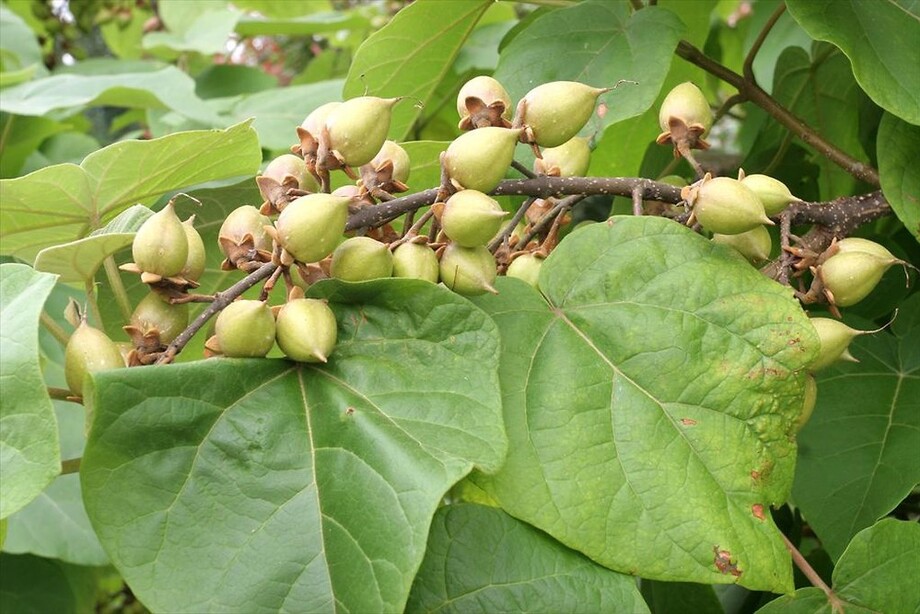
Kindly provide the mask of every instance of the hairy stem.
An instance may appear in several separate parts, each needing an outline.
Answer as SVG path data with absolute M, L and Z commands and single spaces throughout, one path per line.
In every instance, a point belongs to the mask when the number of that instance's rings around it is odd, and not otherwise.
M 856 178 L 875 186 L 879 186 L 878 171 L 870 165 L 854 158 L 828 141 L 777 101 L 755 83 L 712 59 L 687 41 L 681 40 L 676 51 L 680 57 L 712 74 L 733 86 L 748 100 L 758 105 L 782 125 L 808 145 Z

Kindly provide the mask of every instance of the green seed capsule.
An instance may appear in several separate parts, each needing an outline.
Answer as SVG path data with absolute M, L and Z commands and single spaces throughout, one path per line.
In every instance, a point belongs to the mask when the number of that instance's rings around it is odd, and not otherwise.
M 493 286 L 497 272 L 495 259 L 485 246 L 466 248 L 450 242 L 442 254 L 440 262 L 440 277 L 445 286 L 459 294 L 469 296 L 483 294 L 487 292 L 498 293 Z
M 218 316 L 215 326 L 215 333 L 222 355 L 230 357 L 264 357 L 271 349 L 274 344 L 276 331 L 275 320 L 270 308 L 264 302 L 256 300 L 237 300 L 222 310 Z
M 330 271 L 332 277 L 346 281 L 355 282 L 391 277 L 393 269 L 393 257 L 387 246 L 371 238 L 361 236 L 347 239 L 338 246 L 333 253 Z
M 132 246 L 132 253 L 135 264 L 141 271 L 165 277 L 177 276 L 186 264 L 188 253 L 188 239 L 182 223 L 176 215 L 171 201 L 160 211 L 149 217 L 137 231 Z
M 421 279 L 437 284 L 439 273 L 439 264 L 435 252 L 427 245 L 415 243 L 405 243 L 398 246 L 393 253 L 393 277 Z
M 297 361 L 310 363 L 325 362 L 333 350 L 337 340 L 337 325 L 334 313 L 324 301 L 313 299 L 294 299 L 285 304 L 278 313 L 276 324 L 276 339 L 281 350 L 290 358 Z
M 68 341 L 65 351 L 65 377 L 69 388 L 75 395 L 82 396 L 83 392 L 83 382 L 86 374 L 104 370 L 125 367 L 125 363 L 117 346 L 105 333 L 83 322 L 77 328 Z

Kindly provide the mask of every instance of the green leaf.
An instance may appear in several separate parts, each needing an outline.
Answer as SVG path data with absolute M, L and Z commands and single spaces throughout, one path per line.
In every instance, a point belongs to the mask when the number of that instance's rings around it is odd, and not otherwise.
M 234 0 L 234 6 L 247 11 L 256 11 L 262 15 L 275 18 L 289 18 L 321 12 L 333 11 L 329 0 Z
M 56 276 L 37 272 L 22 264 L 6 263 L 0 265 L 0 336 L 3 348 L 0 358 L 0 481 L 4 485 L 0 502 L 0 518 L 5 518 L 31 501 L 60 473 L 57 424 L 39 365 L 38 334 L 39 319 L 45 301 L 54 286 Z
M 204 99 L 235 96 L 255 93 L 272 89 L 277 89 L 279 85 L 277 78 L 253 66 L 230 64 L 213 64 L 196 76 L 196 93 Z M 275 91 L 276 98 L 279 93 Z
M 531 526 L 515 519 L 498 509 L 472 504 L 459 504 L 440 508 L 433 521 L 425 558 L 415 579 L 406 612 L 441 612 L 445 613 L 476 612 L 626 612 L 645 613 L 649 611 L 632 578 L 603 568 L 582 555 L 567 548 Z
M 501 465 L 507 444 L 502 426 L 497 375 L 498 334 L 491 320 L 467 301 L 439 286 L 417 281 L 388 279 L 360 284 L 320 283 L 310 290 L 330 300 L 339 324 L 339 342 L 327 365 L 308 365 L 279 360 L 217 359 L 162 368 L 113 371 L 96 376 L 91 397 L 95 418 L 81 472 L 87 509 L 95 529 L 120 572 L 147 607 L 154 611 L 235 611 L 272 610 L 402 611 L 424 551 L 430 522 L 445 491 L 475 466 L 491 472 Z
M 920 15 L 916 2 L 912 0 L 888 0 L 884 2 L 865 2 L 861 0 L 787 0 L 787 6 L 791 14 L 813 38 L 833 43 L 842 49 L 852 64 L 852 69 L 859 84 L 878 105 L 911 124 L 920 125 L 920 71 L 916 70 L 920 62 Z
M 671 62 L 667 75 L 655 101 L 641 116 L 610 125 L 603 132 L 591 157 L 590 175 L 601 176 L 637 176 L 646 150 L 640 146 L 623 147 L 622 143 L 653 143 L 661 131 L 658 122 L 658 108 L 670 89 L 684 81 L 692 81 L 702 86 L 706 73 L 697 67 L 686 62 Z M 685 26 L 687 40 L 700 48 L 704 44 L 709 27 L 709 19 L 717 0 L 660 0 L 659 6 L 677 15 Z M 607 95 L 606 99 L 612 101 L 620 95 L 619 91 Z M 634 87 L 625 83 L 620 89 Z
M 223 8 L 216 10 L 208 10 L 199 14 L 187 25 L 187 30 L 176 32 L 151 32 L 145 35 L 142 41 L 142 45 L 144 49 L 159 55 L 166 51 L 166 57 L 175 57 L 185 52 L 192 52 L 208 55 L 226 52 L 227 42 L 241 16 L 239 12 Z
M 181 36 L 193 32 L 198 19 L 203 15 L 224 10 L 227 6 L 227 0 L 210 0 L 206 2 L 189 2 L 185 0 L 162 0 L 157 3 L 157 13 L 168 31 Z
M 195 82 L 182 71 L 170 65 L 153 72 L 144 72 L 89 76 L 76 74 L 61 74 L 35 80 L 3 90 L 3 95 L 0 99 L 0 110 L 21 115 L 38 116 L 57 111 L 74 114 L 89 106 L 112 106 L 134 108 L 169 109 L 209 126 L 220 125 L 220 118 L 207 107 L 194 93 Z
M 15 59 L 12 66 L 4 62 L 3 71 L 13 71 L 30 67 L 45 73 L 42 51 L 32 31 L 23 19 L 4 4 L 0 4 L 0 49 L 10 53 Z
M 136 6 L 132 8 L 132 19 L 126 24 L 116 19 L 99 25 L 99 32 L 108 49 L 121 60 L 139 60 L 144 54 L 141 42 L 144 35 L 144 26 L 153 15 L 152 11 L 148 8 Z
M 29 553 L 56 559 L 80 565 L 104 565 L 108 563 L 108 559 L 91 527 L 83 503 L 78 475 L 64 475 L 57 478 L 26 506 L 8 518 L 10 530 L 4 551 L 14 554 Z M 70 406 L 69 412 L 80 411 Z
M 795 463 L 794 423 L 801 408 L 805 368 L 818 345 L 813 329 L 789 289 L 770 281 L 740 258 L 676 223 L 660 218 L 629 216 L 587 226 L 567 236 L 542 266 L 539 285 L 546 298 L 517 280 L 505 280 L 499 294 L 474 301 L 496 320 L 502 335 L 501 377 L 505 418 L 511 444 L 509 458 L 497 475 L 476 477 L 504 509 L 608 567 L 651 579 L 740 584 L 751 589 L 784 592 L 792 588 L 791 565 L 768 508 L 787 499 Z
M 242 121 L 248 118 L 254 118 L 253 127 L 258 133 L 261 145 L 269 150 L 289 153 L 290 146 L 297 142 L 296 129 L 312 110 L 326 103 L 339 100 L 343 80 L 330 80 L 306 85 L 286 87 L 281 90 L 275 89 L 244 96 L 232 106 L 228 114 L 235 121 Z M 292 104 L 292 100 L 297 100 L 296 104 Z
M 367 93 L 383 97 L 395 97 L 404 96 L 409 98 L 394 107 L 390 135 L 396 141 L 404 141 L 422 110 L 416 105 L 428 103 L 478 21 L 491 4 L 491 0 L 453 0 L 448 3 L 431 0 L 419 0 L 405 7 L 385 26 L 366 40 L 356 52 L 343 89 L 343 97 L 347 99 Z
M 789 47 L 779 57 L 774 74 L 773 96 L 780 103 L 839 148 L 865 163 L 870 163 L 859 140 L 859 90 L 844 56 L 836 49 L 826 43 L 815 43 L 810 55 L 800 47 Z M 852 193 L 858 182 L 850 174 L 818 152 L 812 150 L 812 162 L 820 167 L 819 186 L 821 198 L 828 200 Z M 774 122 L 769 122 L 764 127 L 753 147 L 752 156 L 773 147 L 778 147 L 783 140 L 792 138 L 785 128 Z M 756 164 L 746 162 L 745 170 L 752 173 L 761 171 Z
M 261 161 L 261 151 L 254 131 L 247 121 L 224 130 L 196 131 L 179 133 L 148 141 L 126 141 L 113 144 L 90 155 L 79 165 L 66 164 L 47 167 L 21 178 L 0 181 L 5 204 L 0 212 L 0 232 L 4 252 L 28 261 L 45 247 L 77 240 L 137 202 L 147 203 L 166 192 L 216 179 L 254 174 Z
M 29 80 L 34 76 L 37 70 L 37 65 L 32 65 L 22 69 L 13 71 L 6 71 L 0 72 L 0 89 L 20 84 Z
M 237 23 L 236 31 L 240 36 L 277 35 L 294 35 L 301 36 L 318 33 L 366 29 L 369 25 L 368 18 L 355 11 L 347 12 L 337 11 L 298 16 L 278 16 L 265 18 L 261 17 L 244 17 Z
M 887 518 L 857 534 L 844 552 L 833 572 L 833 592 L 842 603 L 846 614 L 920 612 L 920 585 L 915 581 L 920 575 L 920 525 L 913 521 L 908 522 Z M 758 610 L 758 614 L 834 614 L 832 608 L 823 592 L 816 587 L 797 590 L 793 596 L 785 596 L 775 600 Z
M 450 143 L 442 141 L 411 141 L 400 144 L 408 154 L 411 162 L 408 183 L 410 189 L 408 193 L 420 192 L 437 186 L 440 182 L 440 153 L 446 150 Z
M 920 127 L 910 125 L 887 113 L 882 118 L 877 139 L 878 159 L 881 186 L 884 194 L 895 213 L 915 238 L 920 242 L 920 170 L 917 163 L 920 158 Z
M 92 279 L 106 258 L 120 250 L 131 245 L 136 232 L 147 218 L 154 214 L 149 208 L 142 205 L 135 205 L 123 212 L 104 228 L 94 232 L 82 239 L 45 248 L 36 255 L 34 267 L 38 270 L 59 275 L 59 282 L 85 282 Z
M 93 581 L 92 576 L 77 568 L 60 563 L 54 560 L 28 555 L 14 555 L 3 552 L 0 556 L 0 566 L 4 570 L 0 577 L 0 611 L 18 614 L 81 614 L 95 611 L 95 595 L 91 588 L 86 585 Z
M 892 510 L 920 480 L 917 452 L 920 448 L 920 413 L 916 402 L 920 397 L 920 295 L 916 294 L 901 305 L 899 316 L 892 325 L 892 335 L 886 332 L 858 337 L 849 348 L 860 363 L 836 363 L 818 374 L 818 400 L 812 417 L 799 434 L 800 449 L 793 494 L 794 500 L 832 558 L 836 560 L 854 535 Z
M 0 178 L 14 177 L 20 172 L 27 157 L 35 151 L 45 139 L 52 135 L 67 129 L 67 125 L 42 117 L 31 117 L 0 113 Z
M 724 614 L 724 610 L 716 593 L 713 586 L 701 584 L 682 582 L 665 582 L 642 579 L 641 584 L 641 592 L 653 614 L 679 614 L 685 612 L 693 612 L 693 614 Z
M 546 82 L 558 80 L 578 81 L 597 87 L 611 87 L 621 79 L 637 81 L 639 85 L 625 84 L 600 98 L 607 106 L 607 114 L 598 122 L 603 126 L 638 115 L 649 109 L 658 94 L 670 67 L 675 47 L 686 29 L 675 13 L 659 7 L 647 7 L 633 13 L 626 2 L 610 2 L 606 0 L 589 0 L 568 8 L 557 10 L 537 19 L 514 39 L 502 52 L 495 76 L 507 89 L 513 100 L 519 100 L 533 87 Z M 591 128 L 598 130 L 592 121 Z
M 80 565 L 107 565 L 109 561 L 91 526 L 82 501 L 82 496 L 78 474 L 60 475 L 36 498 L 9 518 L 9 536 L 3 551 L 15 554 L 32 554 Z M 82 457 L 85 442 L 85 412 L 82 407 L 68 402 L 53 400 L 60 441 L 61 456 L 64 460 Z M 67 388 L 64 372 L 64 347 L 43 326 L 39 332 L 42 364 L 46 385 L 62 388 Z M 45 303 L 45 312 L 67 331 L 71 327 L 63 318 L 64 307 L 71 298 L 82 304 L 85 300 L 85 294 L 58 283 Z

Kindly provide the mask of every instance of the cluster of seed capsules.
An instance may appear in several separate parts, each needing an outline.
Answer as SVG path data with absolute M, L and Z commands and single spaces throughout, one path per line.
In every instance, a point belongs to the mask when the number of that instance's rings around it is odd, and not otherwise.
M 771 237 L 766 227 L 775 223 L 769 218 L 778 216 L 792 203 L 800 202 L 783 183 L 769 176 L 759 174 L 747 175 L 741 170 L 737 179 L 705 175 L 700 181 L 682 188 L 682 197 L 692 211 L 687 224 L 698 223 L 713 234 L 712 240 L 733 247 L 753 264 L 760 264 L 769 259 L 772 248 Z M 867 297 L 892 265 L 911 266 L 878 243 L 865 239 L 852 237 L 833 242 L 822 254 L 798 247 L 788 249 L 794 259 L 793 266 L 800 278 L 806 271 L 812 274 L 811 286 L 796 293 L 803 303 L 826 302 L 833 314 L 839 317 L 838 307 L 852 306 Z M 705 149 L 710 146 L 704 139 L 713 122 L 710 106 L 701 91 L 691 83 L 684 83 L 674 88 L 665 98 L 659 112 L 659 123 L 663 131 L 656 141 L 661 144 L 673 144 L 675 156 L 692 157 L 691 149 Z M 877 331 L 858 331 L 833 318 L 813 317 L 811 321 L 818 335 L 820 346 L 818 356 L 810 365 L 802 411 L 798 423 L 799 428 L 808 420 L 815 406 L 817 391 L 814 373 L 840 360 L 854 360 L 847 347 L 856 336 Z
M 289 154 L 274 160 L 257 180 L 265 200 L 260 213 L 279 216 L 273 225 L 262 223 L 274 245 L 281 249 L 276 258 L 308 284 L 325 275 L 352 282 L 391 276 L 439 281 L 464 296 L 493 291 L 499 264 L 486 245 L 498 234 L 508 214 L 488 195 L 507 174 L 517 143 L 529 144 L 539 156 L 535 172 L 567 176 L 585 173 L 590 152 L 587 140 L 576 136 L 592 116 L 598 96 L 609 90 L 572 82 L 553 82 L 537 86 L 522 99 L 511 121 L 511 101 L 506 91 L 494 78 L 483 76 L 467 81 L 458 94 L 457 106 L 462 134 L 450 144 L 441 159 L 444 181 L 440 198 L 421 221 L 434 217 L 435 230 L 420 236 L 418 223 L 400 237 L 387 226 L 341 241 L 348 212 L 391 198 L 394 193 L 406 191 L 410 161 L 403 147 L 386 139 L 393 107 L 399 100 L 366 96 L 324 105 L 311 112 L 297 130 L 299 141 Z M 534 284 L 543 254 L 507 249 L 500 269 Z M 327 194 L 330 171 L 341 170 L 358 182 Z
M 322 105 L 309 114 L 296 130 L 298 141 L 289 153 L 272 160 L 256 181 L 264 200 L 260 208 L 246 204 L 230 212 L 220 228 L 218 242 L 224 257 L 222 269 L 251 272 L 269 262 L 277 264 L 289 286 L 286 304 L 271 308 L 264 301 L 238 299 L 221 311 L 204 349 L 207 356 L 264 357 L 276 343 L 287 357 L 301 362 L 325 362 L 335 346 L 337 328 L 334 314 L 324 301 L 304 298 L 303 291 L 317 280 L 330 277 L 355 282 L 395 276 L 442 283 L 464 296 L 493 291 L 498 264 L 486 244 L 497 235 L 507 214 L 489 194 L 508 172 L 517 143 L 529 144 L 538 155 L 535 172 L 546 175 L 576 176 L 586 172 L 590 151 L 587 140 L 576 136 L 592 115 L 598 96 L 609 90 L 572 82 L 552 82 L 536 87 L 520 101 L 512 121 L 510 99 L 504 88 L 491 77 L 476 77 L 461 87 L 457 105 L 462 133 L 441 157 L 445 197 L 430 208 L 438 232 L 420 236 L 416 228 L 399 237 L 388 225 L 367 231 L 363 236 L 344 237 L 348 214 L 407 190 L 410 160 L 403 147 L 387 139 L 393 106 L 401 99 L 366 96 Z M 142 224 L 132 245 L 133 261 L 120 268 L 140 275 L 151 291 L 139 304 L 125 329 L 132 339 L 132 348 L 124 353 L 103 333 L 82 322 L 67 348 L 68 381 L 75 395 L 82 394 L 82 381 L 86 371 L 153 363 L 189 324 L 189 301 L 205 266 L 205 247 L 191 219 L 180 221 L 172 201 Z M 544 252 L 506 250 L 502 271 L 535 284 Z M 342 171 L 357 182 L 329 193 L 330 171 Z
M 418 223 L 400 237 L 388 225 L 344 239 L 348 214 L 407 190 L 410 161 L 405 149 L 387 139 L 393 106 L 401 99 L 367 96 L 326 104 L 312 111 L 297 129 L 298 142 L 289 153 L 272 160 L 256 181 L 264 200 L 260 208 L 246 204 L 230 212 L 218 233 L 224 269 L 250 272 L 269 262 L 277 264 L 288 286 L 288 301 L 272 309 L 263 301 L 237 300 L 221 311 L 205 354 L 239 357 L 265 356 L 276 343 L 289 358 L 305 362 L 325 362 L 336 344 L 335 316 L 324 301 L 304 298 L 303 290 L 316 281 L 328 277 L 357 282 L 393 276 L 439 282 L 463 295 L 493 292 L 498 270 L 534 285 L 550 243 L 515 244 L 527 227 L 504 233 L 500 264 L 487 246 L 499 233 L 507 214 L 489 194 L 506 175 L 519 142 L 531 146 L 537 156 L 533 171 L 543 176 L 582 176 L 587 170 L 590 154 L 589 140 L 578 136 L 593 113 L 599 96 L 609 90 L 567 81 L 545 83 L 525 94 L 511 118 L 511 99 L 498 80 L 483 75 L 463 85 L 456 101 L 462 133 L 442 155 L 442 199 L 430 207 L 436 231 L 420 235 Z M 189 323 L 188 295 L 205 268 L 205 247 L 191 219 L 181 222 L 171 201 L 139 228 L 132 246 L 133 262 L 121 267 L 139 274 L 152 291 L 136 308 L 126 329 L 134 347 L 123 353 L 103 334 L 82 322 L 67 353 L 76 394 L 82 387 L 82 371 L 152 363 Z M 708 176 L 683 188 L 682 195 L 691 212 L 690 221 L 713 233 L 713 240 L 732 246 L 754 263 L 768 259 L 772 245 L 766 226 L 790 204 L 798 201 L 783 183 L 765 175 L 743 175 L 737 179 Z M 798 268 L 813 272 L 815 283 L 802 300 L 828 299 L 832 307 L 851 305 L 867 296 L 890 265 L 903 262 L 875 242 L 846 238 L 821 254 L 796 253 Z M 691 156 L 690 150 L 708 148 L 705 138 L 713 119 L 709 105 L 696 85 L 685 83 L 674 88 L 665 99 L 659 112 L 660 143 L 673 145 L 676 156 Z M 859 331 L 815 318 L 816 328 L 822 336 L 822 355 L 815 370 L 846 355 L 846 345 Z M 338 169 L 357 182 L 329 193 L 330 172 Z M 552 203 L 536 201 L 532 211 L 545 212 Z

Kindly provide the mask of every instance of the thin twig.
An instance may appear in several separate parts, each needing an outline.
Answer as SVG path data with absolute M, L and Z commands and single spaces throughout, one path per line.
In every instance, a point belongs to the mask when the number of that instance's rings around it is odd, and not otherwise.
M 553 224 L 557 217 L 564 213 L 586 197 L 582 194 L 576 194 L 567 197 L 561 200 L 548 212 L 541 217 L 533 226 L 530 231 L 524 234 L 519 243 L 521 246 L 526 245 L 536 236 Z
M 821 589 L 825 594 L 834 612 L 844 612 L 843 603 L 812 567 L 797 548 L 791 542 L 785 535 L 780 532 L 780 534 L 786 547 L 789 551 L 792 557 L 793 561 L 811 583 L 814 586 Z
M 46 311 L 42 311 L 40 317 L 40 322 L 53 337 L 62 345 L 66 346 L 69 340 L 70 336 Z
M 538 176 L 528 169 L 521 163 L 514 159 L 511 164 L 512 167 L 523 175 L 528 178 L 533 178 Z
M 531 197 L 525 200 L 498 236 L 497 236 L 489 243 L 487 247 L 489 251 L 494 253 L 496 249 L 501 246 L 508 237 L 510 237 L 514 230 L 523 218 L 527 211 L 537 198 Z
M 854 158 L 829 142 L 755 83 L 746 79 L 725 66 L 713 60 L 687 41 L 681 40 L 678 44 L 676 52 L 679 56 L 703 69 L 733 86 L 750 101 L 761 107 L 777 121 L 808 145 L 856 178 L 875 186 L 880 186 L 878 171 L 870 165 Z
M 93 279 L 89 279 L 85 281 L 84 288 L 86 297 L 86 301 L 89 311 L 92 315 L 96 325 L 99 329 L 104 329 L 104 322 L 96 298 L 96 287 Z
M 48 387 L 47 390 L 49 397 L 53 399 L 74 402 L 79 402 L 75 400 L 79 397 L 68 389 L 52 387 Z
M 773 27 L 784 12 L 786 8 L 785 2 L 781 2 L 774 12 L 768 19 L 748 53 L 743 64 L 742 73 L 746 79 L 752 83 L 757 83 L 753 71 L 753 63 L 756 56 Z
M 175 357 L 187 344 L 196 333 L 206 324 L 208 320 L 232 302 L 247 290 L 273 274 L 279 266 L 270 262 L 265 264 L 236 283 L 226 290 L 215 295 L 215 300 L 184 330 L 174 339 L 156 362 L 156 364 L 166 364 L 172 361 Z
M 107 279 L 121 313 L 123 321 L 127 322 L 131 319 L 132 309 L 128 295 L 123 283 L 116 263 L 113 256 L 110 255 L 104 259 L 103 264 Z
M 643 209 L 643 203 L 644 187 L 640 186 L 635 186 L 632 191 L 633 216 L 642 216 L 644 212 Z
M 891 214 L 891 209 L 881 190 L 865 194 L 838 198 L 832 201 L 815 203 L 803 202 L 791 204 L 787 209 L 791 225 L 815 224 L 804 237 L 800 237 L 802 247 L 820 253 L 828 247 L 833 239 L 847 236 L 862 225 Z M 779 279 L 780 258 L 763 268 L 761 272 L 773 279 Z
M 721 118 L 728 114 L 733 107 L 746 101 L 746 98 L 740 92 L 728 97 L 714 115 L 713 124 L 718 123 Z
M 780 257 L 780 267 L 778 281 L 784 285 L 788 285 L 789 281 L 789 270 L 791 262 L 791 254 L 787 251 L 790 246 L 791 222 L 791 213 L 788 207 L 782 213 L 780 217 L 780 240 L 781 244 Z
M 61 471 L 60 475 L 66 475 L 75 473 L 79 473 L 82 458 L 75 458 L 71 459 L 63 460 L 61 464 Z

